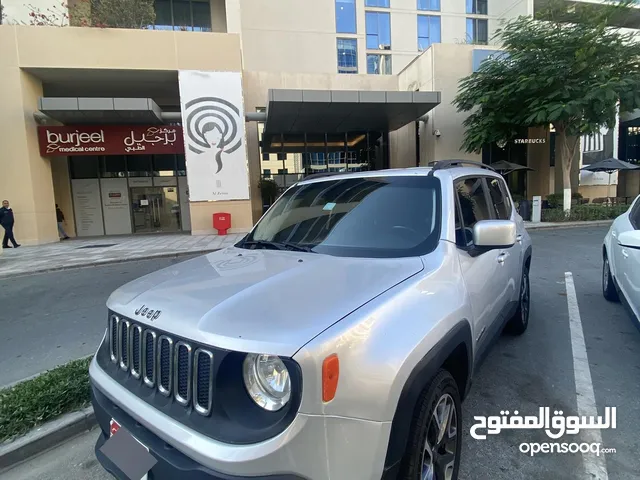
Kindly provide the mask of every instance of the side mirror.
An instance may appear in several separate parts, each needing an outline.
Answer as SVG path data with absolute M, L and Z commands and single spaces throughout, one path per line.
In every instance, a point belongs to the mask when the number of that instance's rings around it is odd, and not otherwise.
M 516 243 L 517 227 L 515 222 L 510 220 L 487 220 L 478 222 L 474 225 L 473 232 L 473 239 L 475 247 L 483 250 L 487 250 L 512 247 Z
M 621 233 L 618 237 L 618 243 L 622 246 L 636 249 L 640 249 L 640 230 L 631 230 L 633 231 L 628 231 Z

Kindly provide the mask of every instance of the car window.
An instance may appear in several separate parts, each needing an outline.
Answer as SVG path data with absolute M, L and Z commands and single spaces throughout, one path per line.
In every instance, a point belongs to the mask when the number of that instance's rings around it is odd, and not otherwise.
M 487 182 L 491 200 L 493 204 L 493 208 L 497 219 L 503 220 L 507 220 L 511 218 L 511 207 L 508 195 L 505 195 L 504 181 L 497 178 L 488 178 Z
M 635 204 L 629 215 L 629 219 L 634 229 L 639 230 L 640 230 L 640 199 L 638 199 L 635 203 Z
M 460 233 L 456 232 L 456 241 L 461 246 L 471 246 L 473 242 L 472 234 L 474 225 L 479 221 L 492 219 L 484 188 L 485 183 L 483 177 L 469 177 L 463 179 L 457 180 L 454 184 L 462 218 L 457 220 L 455 224 L 459 224 L 461 229 Z
M 424 255 L 433 250 L 438 243 L 441 221 L 440 204 L 441 192 L 439 179 L 431 176 L 373 176 L 326 180 L 297 185 L 287 190 L 258 223 L 247 239 L 247 244 L 258 242 L 267 249 L 265 242 L 294 245 L 311 249 L 315 252 L 338 256 L 393 257 Z

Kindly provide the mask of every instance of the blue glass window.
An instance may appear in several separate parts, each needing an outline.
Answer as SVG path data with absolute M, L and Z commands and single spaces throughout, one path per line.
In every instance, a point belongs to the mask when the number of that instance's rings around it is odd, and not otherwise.
M 367 73 L 370 74 L 387 75 L 391 75 L 392 73 L 391 55 L 373 54 L 367 54 Z
M 366 12 L 366 45 L 367 49 L 379 49 L 383 46 L 390 48 L 391 44 L 390 27 L 390 14 L 385 12 Z
M 336 25 L 336 33 L 356 33 L 356 11 L 355 0 L 336 0 L 335 3 Z
M 477 19 L 467 18 L 466 25 L 467 43 L 480 44 L 484 45 L 488 44 L 488 21 L 485 19 Z
M 488 15 L 488 0 L 466 0 L 466 14 L 475 14 Z
M 432 43 L 441 43 L 441 25 L 439 16 L 418 15 L 418 50 L 421 51 L 426 50 Z
M 369 7 L 390 8 L 390 0 L 365 0 L 365 6 Z
M 418 10 L 433 11 L 440 11 L 440 0 L 417 0 L 417 6 Z
M 357 40 L 353 39 L 337 38 L 337 57 L 338 73 L 358 74 L 357 44 Z

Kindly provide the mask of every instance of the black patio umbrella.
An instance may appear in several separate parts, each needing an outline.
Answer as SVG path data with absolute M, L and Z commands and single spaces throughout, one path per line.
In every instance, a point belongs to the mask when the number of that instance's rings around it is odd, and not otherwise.
M 611 174 L 618 171 L 623 170 L 636 170 L 640 168 L 640 166 L 635 165 L 612 157 L 592 163 L 580 169 L 582 170 L 594 172 L 604 172 L 608 173 L 609 177 L 608 182 L 608 188 L 611 183 Z
M 514 171 L 523 170 L 533 171 L 533 169 L 529 167 L 505 161 L 498 161 L 488 165 L 492 168 L 500 173 L 500 174 L 505 175 L 510 173 Z

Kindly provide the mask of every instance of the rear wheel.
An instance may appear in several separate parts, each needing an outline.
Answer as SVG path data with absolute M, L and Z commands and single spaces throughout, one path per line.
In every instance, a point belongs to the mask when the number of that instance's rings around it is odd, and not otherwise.
M 617 302 L 619 298 L 615 285 L 613 277 L 611 273 L 610 266 L 607 254 L 605 253 L 603 258 L 603 262 L 602 283 L 603 294 L 606 300 L 613 302 Z
M 515 335 L 521 335 L 527 330 L 530 310 L 530 290 L 529 267 L 525 266 L 523 270 L 521 281 L 519 301 L 518 307 L 514 315 L 507 324 L 506 329 L 507 332 Z
M 460 397 L 457 385 L 450 373 L 445 370 L 440 370 L 422 393 L 417 405 L 407 447 L 403 461 L 402 472 L 399 478 L 406 480 L 457 480 L 460 462 L 462 436 L 461 405 Z

